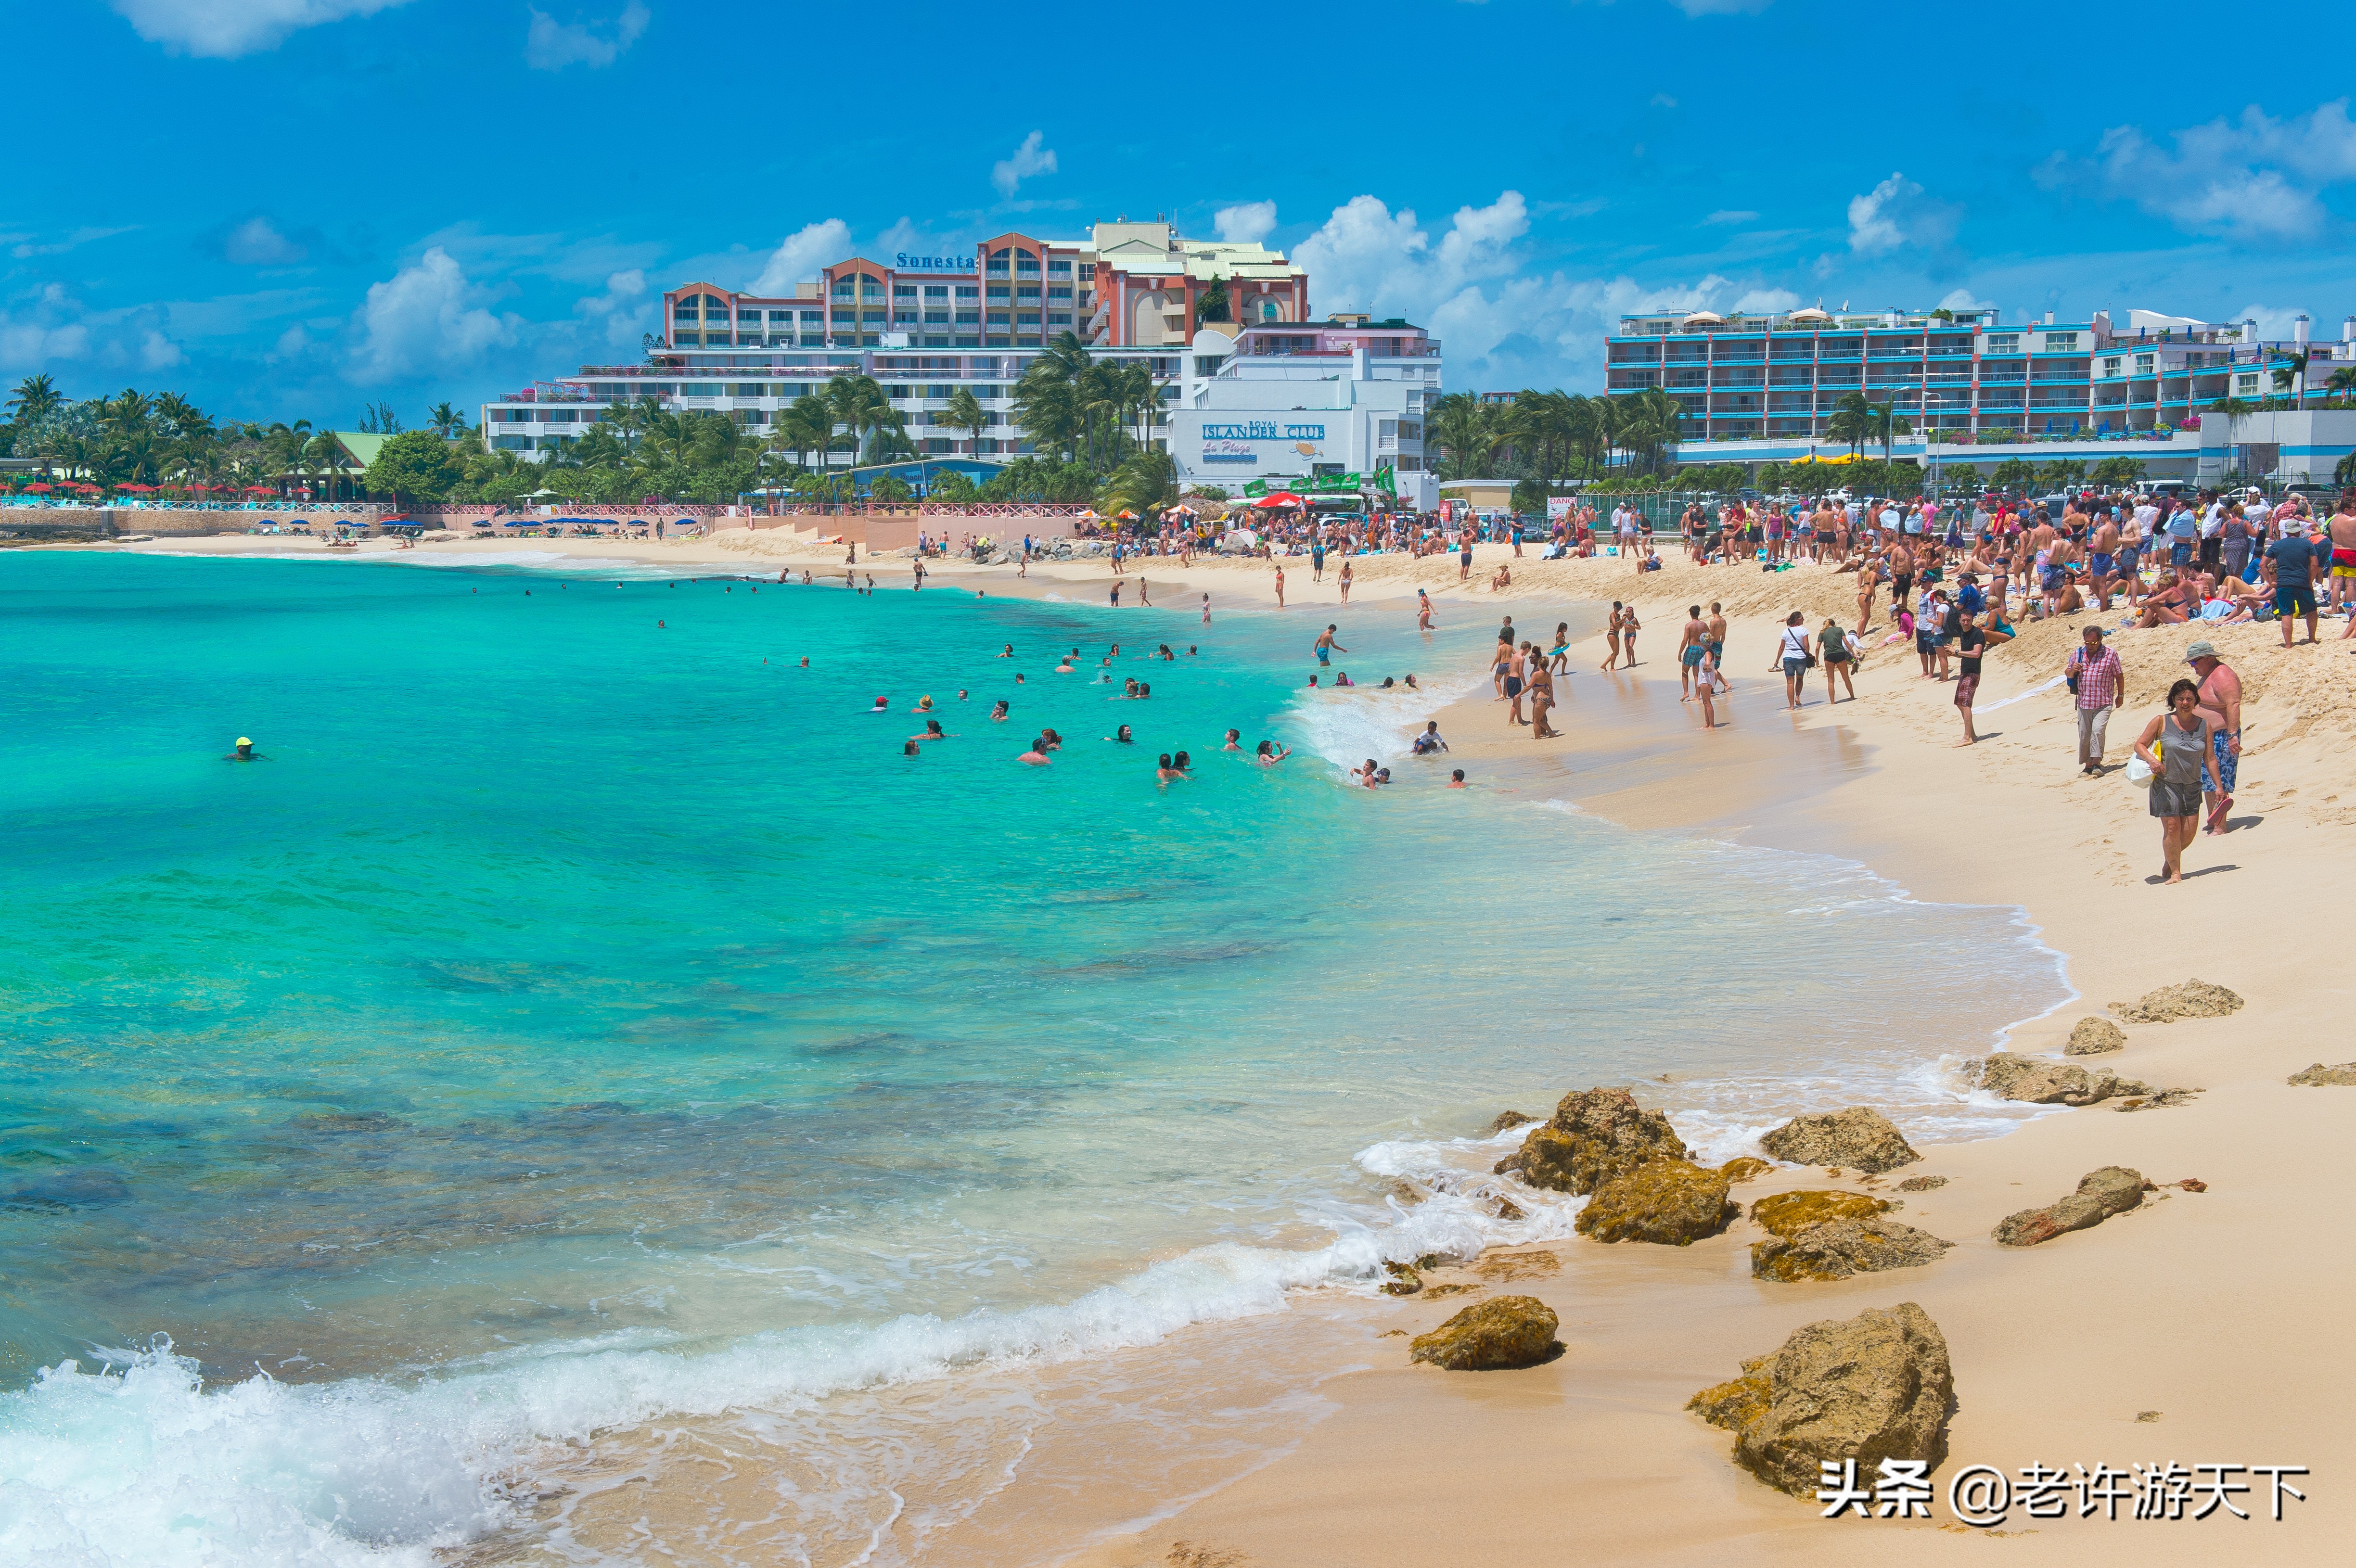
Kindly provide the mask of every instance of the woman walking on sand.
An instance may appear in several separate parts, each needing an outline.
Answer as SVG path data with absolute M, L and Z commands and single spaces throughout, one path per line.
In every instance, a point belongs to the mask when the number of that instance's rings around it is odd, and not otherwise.
M 1780 647 L 1780 659 L 1786 684 L 1787 708 L 1795 711 L 1802 707 L 1804 674 L 1811 661 L 1810 639 L 1804 628 L 1803 613 L 1794 611 L 1789 615 L 1782 633 Z
M 1623 608 L 1621 602 L 1613 601 L 1607 623 L 1608 656 L 1606 660 L 1599 668 L 1602 671 L 1610 671 L 1615 668 L 1621 656 L 1622 634 Z
M 1568 622 L 1559 622 L 1556 631 L 1553 647 L 1547 656 L 1551 674 L 1568 675 Z
M 2149 814 L 2161 821 L 2164 860 L 2160 880 L 2166 886 L 2181 882 L 2181 854 L 2197 834 L 2201 808 L 2204 779 L 2211 793 L 2218 793 L 2211 747 L 2213 722 L 2200 710 L 2198 684 L 2180 677 L 2169 690 L 2169 710 L 2150 720 L 2135 745 L 2135 755 L 2152 769 Z

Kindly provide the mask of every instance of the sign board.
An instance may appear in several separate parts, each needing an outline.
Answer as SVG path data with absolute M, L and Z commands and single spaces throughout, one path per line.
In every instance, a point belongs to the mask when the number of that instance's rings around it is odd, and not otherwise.
M 1577 496 L 1552 496 L 1547 498 L 1547 511 L 1549 523 L 1568 520 L 1572 515 L 1577 503 Z
M 971 255 L 928 256 L 900 252 L 895 254 L 894 267 L 896 272 L 966 272 L 971 273 L 977 271 L 976 257 Z

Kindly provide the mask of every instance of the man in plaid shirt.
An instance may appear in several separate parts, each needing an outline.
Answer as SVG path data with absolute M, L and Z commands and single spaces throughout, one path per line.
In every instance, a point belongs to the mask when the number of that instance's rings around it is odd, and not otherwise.
M 2083 775 L 2099 774 L 2105 749 L 2107 722 L 2111 712 L 2123 699 L 2124 672 L 2118 655 L 2105 645 L 2103 627 L 2091 624 L 2084 628 L 2083 645 L 2072 653 L 2068 667 L 2077 707 L 2078 758 Z

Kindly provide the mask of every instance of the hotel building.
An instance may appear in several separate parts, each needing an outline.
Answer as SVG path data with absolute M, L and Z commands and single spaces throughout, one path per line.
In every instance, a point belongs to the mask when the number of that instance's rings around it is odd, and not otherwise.
M 1199 482 L 1237 484 L 1256 477 L 1373 471 L 1380 459 L 1403 476 L 1422 474 L 1421 405 L 1440 391 L 1440 345 L 1414 325 L 1351 315 L 1310 321 L 1308 279 L 1301 268 L 1264 246 L 1185 239 L 1168 222 L 1095 224 L 1085 240 L 1057 240 L 1010 230 L 952 255 L 898 254 L 886 263 L 855 256 L 825 268 L 786 297 L 757 295 L 696 282 L 666 292 L 662 330 L 639 365 L 586 368 L 482 405 L 485 439 L 491 447 L 537 454 L 576 438 L 616 403 L 652 396 L 669 409 L 720 411 L 759 432 L 794 401 L 840 374 L 872 375 L 906 421 L 910 440 L 925 457 L 1002 462 L 1033 450 L 1029 435 L 1012 421 L 1013 384 L 1051 339 L 1073 331 L 1101 358 L 1145 366 L 1167 406 L 1194 408 L 1202 397 L 1241 415 L 1256 397 L 1290 401 L 1260 411 L 1290 414 L 1306 394 L 1262 373 L 1244 379 L 1263 392 L 1205 391 L 1237 363 L 1299 359 L 1302 379 L 1353 388 L 1340 411 L 1400 404 L 1335 432 L 1340 459 L 1268 451 L 1266 464 L 1226 454 Z M 960 388 L 974 394 L 991 421 L 980 433 L 946 426 L 945 406 Z M 1189 481 L 1199 472 L 1193 422 L 1167 437 Z M 1199 323 L 1201 302 L 1215 281 L 1226 292 L 1228 322 Z

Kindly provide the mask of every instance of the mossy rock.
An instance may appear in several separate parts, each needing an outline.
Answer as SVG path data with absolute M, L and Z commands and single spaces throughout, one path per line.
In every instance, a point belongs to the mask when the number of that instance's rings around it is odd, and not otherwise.
M 1553 1359 L 1562 1349 L 1556 1336 L 1558 1315 L 1537 1297 L 1506 1295 L 1462 1309 L 1431 1331 L 1410 1340 L 1410 1360 L 1427 1362 L 1447 1371 L 1486 1371 L 1528 1367 Z
M 1685 1406 L 1711 1424 L 1738 1433 L 1755 1424 L 1766 1413 L 1772 1394 L 1771 1356 L 1745 1360 L 1741 1377 L 1699 1391 Z
M 1887 1211 L 1893 1206 L 1888 1201 L 1862 1194 L 1826 1190 L 1802 1190 L 1778 1194 L 1755 1201 L 1749 1210 L 1751 1220 L 1776 1236 L 1789 1238 L 1805 1228 L 1837 1220 L 1866 1218 Z
M 2067 1056 L 2103 1054 L 2124 1049 L 2127 1038 L 2115 1023 L 2101 1017 L 2090 1016 L 2079 1020 L 2073 1028 L 2063 1049 Z
M 1773 1168 L 1772 1162 L 1755 1157 L 1739 1157 L 1718 1168 L 1732 1185 L 1745 1183 Z
M 1954 1243 L 1883 1217 L 1840 1219 L 1807 1227 L 1793 1234 L 1772 1236 L 1752 1246 L 1752 1275 L 1760 1279 L 1787 1283 L 1846 1279 L 1858 1274 L 1924 1265 L 1937 1260 Z
M 1603 1242 L 1632 1240 L 1679 1246 L 1719 1233 L 1740 1211 L 1728 1198 L 1728 1179 L 1722 1171 L 1702 1168 L 1685 1160 L 1661 1159 L 1646 1162 L 1609 1179 L 1598 1189 L 1574 1221 L 1577 1231 Z

